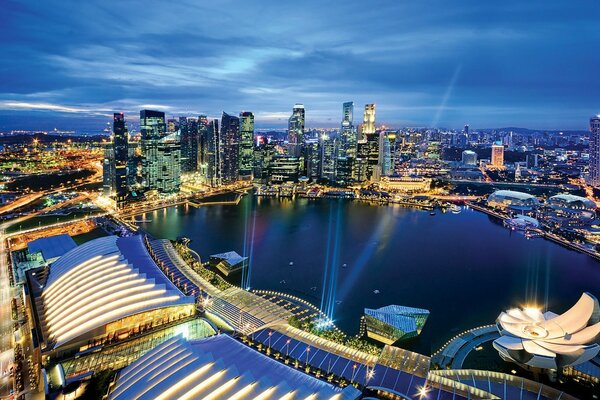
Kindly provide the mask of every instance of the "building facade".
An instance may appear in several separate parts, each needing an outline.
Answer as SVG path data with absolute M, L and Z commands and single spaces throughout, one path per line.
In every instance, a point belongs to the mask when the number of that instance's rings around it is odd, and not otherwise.
M 298 157 L 300 156 L 304 141 L 305 119 L 305 109 L 303 104 L 295 104 L 291 115 L 288 122 L 288 152 L 291 156 Z
M 240 112 L 240 144 L 239 167 L 239 172 L 240 178 L 251 180 L 253 171 L 254 143 L 254 114 L 251 112 Z
M 143 185 L 145 190 L 158 190 L 159 162 L 158 146 L 160 141 L 166 134 L 165 116 L 164 112 L 149 110 L 141 110 L 140 115 L 141 149 L 142 153 L 142 165 Z
M 491 164 L 490 166 L 494 168 L 503 168 L 504 166 L 504 146 L 500 144 L 493 144 L 491 150 Z
M 198 120 L 194 118 L 179 117 L 179 128 L 181 144 L 181 172 L 196 172 L 198 169 L 198 145 L 199 141 L 198 130 Z
M 600 115 L 590 118 L 590 130 L 589 153 L 590 157 L 589 166 L 589 180 L 591 185 L 595 187 L 600 187 Z
M 241 139 L 240 134 L 240 119 L 236 117 L 223 112 L 221 121 L 220 142 L 220 168 L 221 172 L 220 175 L 221 183 L 226 184 L 235 182 L 239 179 L 240 161 L 240 143 Z

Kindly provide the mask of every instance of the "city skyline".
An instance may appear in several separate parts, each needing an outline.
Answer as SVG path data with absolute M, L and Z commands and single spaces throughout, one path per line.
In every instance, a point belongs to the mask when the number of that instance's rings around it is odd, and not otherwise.
M 586 120 L 600 110 L 594 95 L 600 88 L 594 71 L 598 55 L 588 51 L 598 39 L 598 31 L 592 29 L 595 5 L 570 3 L 569 7 L 545 3 L 543 8 L 515 2 L 482 5 L 467 1 L 457 3 L 405 4 L 381 3 L 366 9 L 362 3 L 348 2 L 342 7 L 308 3 L 289 17 L 286 6 L 275 3 L 250 4 L 242 9 L 233 3 L 213 5 L 173 5 L 166 11 L 151 3 L 142 10 L 127 4 L 108 9 L 97 3 L 80 4 L 73 10 L 58 1 L 32 7 L 25 2 L 9 1 L 5 7 L 0 42 L 5 53 L 4 80 L 0 87 L 0 129 L 15 129 L 18 121 L 28 120 L 32 125 L 44 123 L 45 127 L 96 126 L 115 110 L 130 114 L 144 108 L 159 109 L 169 115 L 220 115 L 222 110 L 254 110 L 257 128 L 286 128 L 289 105 L 300 102 L 306 105 L 308 126 L 339 126 L 339 104 L 350 100 L 356 104 L 377 103 L 380 123 L 396 126 L 423 126 L 457 128 L 467 124 L 485 129 L 515 126 L 537 129 L 587 129 Z M 200 25 L 197 18 L 227 9 L 222 21 L 214 22 L 205 17 Z M 534 11 L 540 18 L 528 19 Z M 223 23 L 233 29 L 222 30 Z

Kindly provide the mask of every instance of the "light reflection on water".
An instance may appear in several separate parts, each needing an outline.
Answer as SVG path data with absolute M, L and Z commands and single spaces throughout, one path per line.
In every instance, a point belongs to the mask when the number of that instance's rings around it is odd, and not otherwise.
M 233 250 L 252 257 L 251 287 L 287 291 L 331 310 L 338 325 L 350 333 L 356 333 L 363 308 L 397 304 L 430 309 L 431 315 L 420 337 L 406 346 L 428 354 L 458 332 L 477 326 L 493 323 L 498 314 L 504 309 L 534 302 L 560 313 L 576 301 L 584 290 L 600 295 L 600 263 L 586 256 L 541 239 L 528 240 L 519 234 L 512 233 L 483 214 L 465 209 L 461 214 L 441 213 L 431 217 L 428 212 L 392 206 L 373 206 L 351 201 L 319 199 L 282 200 L 247 196 L 237 206 L 175 207 L 148 216 L 153 220 L 141 226 L 155 236 L 173 239 L 183 235 L 192 239 L 191 247 L 205 259 L 211 254 Z M 330 230 L 330 219 L 334 224 Z

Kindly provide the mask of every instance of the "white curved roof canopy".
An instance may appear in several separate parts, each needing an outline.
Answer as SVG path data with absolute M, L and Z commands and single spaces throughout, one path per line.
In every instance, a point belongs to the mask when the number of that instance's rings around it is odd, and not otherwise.
M 268 399 L 352 400 L 360 398 L 360 392 L 352 386 L 342 389 L 270 358 L 246 346 L 227 335 L 219 335 L 195 341 L 188 341 L 179 336 L 168 340 L 147 353 L 121 371 L 109 397 L 110 400 L 174 400 L 213 399 L 246 400 Z
M 600 307 L 597 299 L 589 293 L 584 293 L 576 304 L 563 314 L 557 315 L 551 312 L 543 313 L 539 310 L 530 308 L 509 310 L 500 314 L 497 321 L 503 336 L 494 342 L 494 346 L 504 357 L 533 366 L 544 368 L 555 368 L 567 365 L 576 365 L 584 362 L 592 358 L 600 352 L 600 345 L 595 342 L 600 334 Z
M 158 308 L 193 303 L 193 298 L 183 295 L 166 277 L 155 264 L 146 250 L 142 236 L 123 238 L 109 236 L 90 241 L 68 252 L 53 264 L 42 294 L 44 324 L 48 333 L 47 340 L 56 348 L 73 340 L 88 332 L 125 317 Z

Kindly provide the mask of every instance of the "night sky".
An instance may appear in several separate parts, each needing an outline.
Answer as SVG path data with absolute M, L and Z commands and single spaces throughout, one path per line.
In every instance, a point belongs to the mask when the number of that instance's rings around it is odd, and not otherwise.
M 233 114 L 245 109 L 255 113 L 258 127 L 284 127 L 295 102 L 306 105 L 308 127 L 339 125 L 343 101 L 355 101 L 355 122 L 362 117 L 362 105 L 373 102 L 378 106 L 377 121 L 394 126 L 434 126 L 458 128 L 467 123 L 476 128 L 515 126 L 539 129 L 586 129 L 591 115 L 600 113 L 600 2 L 593 0 L 581 1 L 469 1 L 391 0 L 387 1 L 259 0 L 231 1 L 136 1 L 70 0 L 33 1 L 1 0 L 0 25 L 0 129 L 40 129 L 102 126 L 112 111 L 125 111 L 132 120 L 137 119 L 141 108 L 164 110 L 169 115 L 218 115 L 224 110 Z

